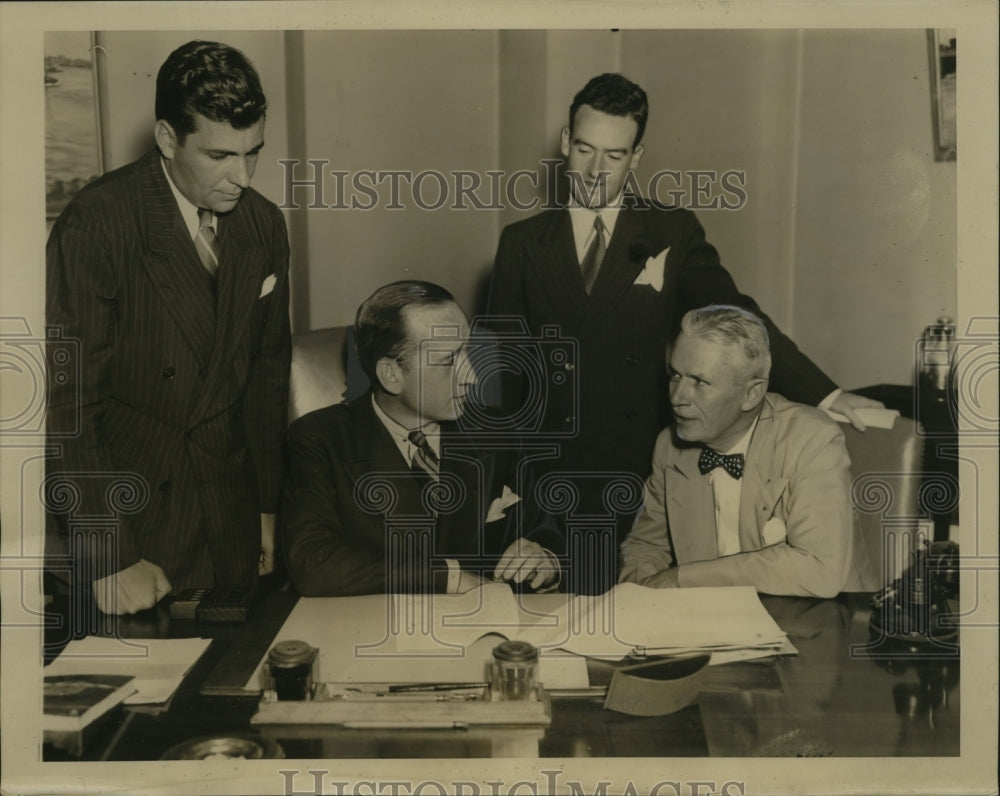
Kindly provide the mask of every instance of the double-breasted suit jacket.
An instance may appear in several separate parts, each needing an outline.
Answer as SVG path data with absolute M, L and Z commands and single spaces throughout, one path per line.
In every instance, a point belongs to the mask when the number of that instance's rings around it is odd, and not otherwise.
M 104 517 L 100 540 L 74 546 L 78 575 L 89 581 L 146 559 L 162 567 L 174 587 L 239 584 L 253 581 L 260 549 L 260 513 L 276 512 L 282 474 L 290 355 L 288 307 L 288 243 L 283 219 L 275 205 L 247 188 L 233 211 L 219 218 L 220 265 L 214 280 L 202 266 L 155 150 L 137 161 L 107 174 L 81 190 L 54 224 L 47 246 L 47 317 L 64 337 L 79 342 L 79 367 L 68 379 L 50 381 L 49 435 L 58 448 L 50 463 L 50 486 L 72 481 L 79 497 L 69 504 L 49 506 L 61 516 L 62 533 L 96 517 Z M 108 506 L 108 484 L 118 479 L 137 489 L 125 506 Z
M 519 537 L 528 537 L 557 554 L 562 552 L 556 524 L 539 510 L 531 494 L 533 488 L 524 457 L 508 445 L 484 446 L 463 433 L 455 422 L 441 423 L 440 490 L 435 501 L 430 477 L 409 467 L 390 434 L 374 412 L 370 391 L 349 403 L 316 410 L 293 422 L 289 432 L 289 467 L 282 500 L 282 546 L 290 577 L 299 593 L 309 596 L 339 596 L 371 593 L 444 591 L 448 582 L 445 558 L 456 559 L 463 569 L 478 570 L 489 578 L 502 552 Z
M 563 336 L 577 342 L 563 363 L 566 379 L 546 381 L 543 431 L 559 433 L 575 425 L 576 435 L 562 440 L 561 467 L 574 471 L 625 471 L 643 478 L 649 473 L 654 441 L 670 419 L 665 349 L 679 331 L 680 319 L 687 310 L 715 303 L 737 304 L 762 315 L 771 336 L 773 366 L 771 383 L 774 390 L 794 400 L 815 405 L 836 388 L 834 384 L 775 327 L 751 298 L 740 293 L 693 213 L 683 209 L 658 206 L 638 197 L 626 197 L 616 222 L 600 272 L 589 296 L 585 290 L 577 257 L 569 210 L 553 209 L 504 228 L 495 257 L 488 315 L 523 317 L 532 335 L 541 337 L 544 324 L 557 324 Z M 524 403 L 523 383 L 515 379 L 504 385 L 504 404 L 514 414 Z M 650 269 L 662 273 L 662 285 L 649 284 L 639 276 Z

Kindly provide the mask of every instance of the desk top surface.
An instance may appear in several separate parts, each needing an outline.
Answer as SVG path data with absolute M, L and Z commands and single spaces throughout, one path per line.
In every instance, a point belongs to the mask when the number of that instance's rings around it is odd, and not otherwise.
M 845 594 L 833 600 L 762 596 L 763 604 L 798 650 L 798 655 L 710 667 L 696 701 L 672 715 L 639 718 L 603 709 L 601 697 L 553 697 L 551 726 L 531 730 L 540 757 L 859 756 L 956 756 L 960 754 L 959 662 L 954 649 L 932 648 L 910 655 L 869 636 L 869 595 Z M 156 760 L 173 746 L 199 736 L 247 734 L 258 702 L 226 686 L 245 683 L 296 601 L 294 595 L 276 590 L 268 594 L 245 626 L 219 625 L 211 629 L 213 643 L 162 711 L 127 708 L 108 721 L 88 744 L 83 759 Z M 363 730 L 323 727 L 301 732 L 277 730 L 274 738 L 286 758 L 397 758 L 488 757 L 497 753 L 505 732 L 446 730 Z M 109 618 L 100 632 L 135 638 L 195 635 L 199 629 L 190 622 L 171 622 L 165 609 L 158 608 L 133 617 Z M 62 751 L 44 747 L 46 760 L 65 759 Z M 61 642 L 54 633 L 46 640 L 56 649 Z

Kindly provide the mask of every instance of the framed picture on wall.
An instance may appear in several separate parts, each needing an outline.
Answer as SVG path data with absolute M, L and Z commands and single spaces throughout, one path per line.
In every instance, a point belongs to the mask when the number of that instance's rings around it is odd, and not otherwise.
M 956 64 L 957 60 L 956 31 L 952 29 L 934 29 L 929 31 L 929 41 L 931 68 L 932 115 L 934 129 L 935 159 L 939 161 L 955 160 L 957 155 L 956 96 Z
M 81 187 L 103 173 L 100 126 L 98 78 L 94 34 L 86 31 L 45 32 L 44 41 L 46 217 L 54 220 Z

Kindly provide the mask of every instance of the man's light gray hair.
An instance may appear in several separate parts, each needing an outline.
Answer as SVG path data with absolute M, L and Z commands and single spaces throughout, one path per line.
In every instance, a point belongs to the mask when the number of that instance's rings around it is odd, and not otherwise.
M 746 365 L 741 370 L 747 379 L 770 377 L 771 359 L 768 331 L 760 318 L 751 312 L 740 307 L 728 305 L 711 305 L 686 312 L 681 323 L 681 330 L 689 336 L 739 347 Z

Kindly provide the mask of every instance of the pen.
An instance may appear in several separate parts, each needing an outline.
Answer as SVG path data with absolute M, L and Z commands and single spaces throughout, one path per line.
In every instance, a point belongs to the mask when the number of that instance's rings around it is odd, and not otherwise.
M 425 692 L 442 691 L 469 689 L 480 689 L 488 687 L 490 683 L 482 682 L 467 682 L 465 683 L 434 683 L 400 684 L 391 685 L 387 688 L 389 693 Z
M 358 720 L 342 722 L 340 726 L 350 729 L 441 729 L 468 730 L 468 724 L 463 722 L 443 720 L 437 721 L 430 720 L 424 721 L 413 721 L 403 722 Z

